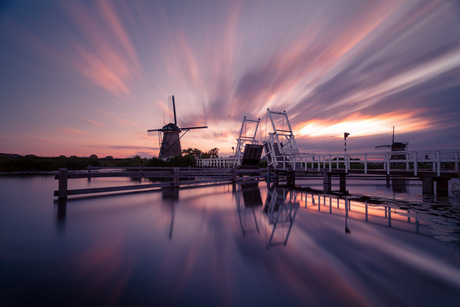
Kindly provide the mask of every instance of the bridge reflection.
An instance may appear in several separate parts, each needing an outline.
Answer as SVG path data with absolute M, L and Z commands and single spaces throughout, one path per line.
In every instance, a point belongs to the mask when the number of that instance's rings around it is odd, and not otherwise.
M 248 233 L 255 232 L 260 235 L 260 228 L 258 220 L 262 212 L 266 217 L 266 221 L 271 229 L 267 238 L 266 246 L 268 250 L 271 246 L 282 245 L 286 246 L 299 207 L 299 203 L 295 201 L 296 196 L 294 191 L 272 184 L 268 186 L 265 203 L 263 206 L 260 188 L 258 186 L 259 182 L 252 182 L 248 183 L 242 183 L 238 184 L 235 195 L 237 209 L 243 237 Z
M 320 192 L 284 187 L 269 182 L 266 186 L 258 181 L 250 181 L 233 184 L 233 193 L 236 205 L 242 236 L 246 238 L 247 234 L 265 235 L 266 248 L 279 245 L 286 246 L 300 208 L 302 212 L 313 212 L 343 217 L 345 234 L 353 235 L 353 226 L 350 221 L 360 221 L 375 225 L 435 238 L 446 241 L 460 241 L 460 214 L 457 208 L 448 203 L 441 203 L 436 199 L 413 202 L 384 198 L 379 198 L 360 195 L 343 195 L 325 194 Z M 166 216 L 171 219 L 167 222 L 168 228 L 168 238 L 172 240 L 177 206 L 180 202 L 179 195 L 180 189 L 164 188 L 161 192 L 161 202 Z M 55 200 L 57 230 L 61 232 L 65 231 L 69 211 L 67 207 L 67 200 Z M 302 218 L 314 218 L 303 213 Z M 96 198 L 105 198 L 108 196 L 97 196 Z M 233 206 L 230 201 L 227 205 Z M 87 201 L 84 199 L 76 201 Z
M 401 231 L 413 233 L 446 241 L 457 241 L 460 228 L 458 223 L 460 216 L 450 214 L 442 215 L 430 209 L 445 206 L 445 211 L 449 213 L 450 204 L 405 202 L 401 200 L 381 199 L 360 195 L 350 195 L 342 196 L 282 187 L 268 182 L 266 198 L 262 211 L 267 219 L 267 224 L 270 229 L 267 236 L 267 248 L 276 245 L 286 245 L 288 240 L 299 208 L 307 211 L 312 211 L 344 217 L 344 230 L 346 234 L 352 234 L 350 220 L 361 221 L 378 226 L 386 227 Z M 257 182 L 249 184 L 238 185 L 236 201 L 243 236 L 252 231 L 260 232 L 260 218 L 256 217 L 260 214 L 261 201 L 261 193 Z M 247 215 L 251 215 L 252 224 L 249 225 Z

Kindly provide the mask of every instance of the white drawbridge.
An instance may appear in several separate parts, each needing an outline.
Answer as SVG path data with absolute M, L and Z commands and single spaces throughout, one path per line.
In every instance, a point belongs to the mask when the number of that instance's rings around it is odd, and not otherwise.
M 234 159 L 233 166 L 239 168 L 258 167 L 263 148 L 259 143 L 259 142 L 256 138 L 260 122 L 260 119 L 257 120 L 247 119 L 245 115 L 243 121 L 241 128 L 239 136 L 237 140 L 237 145 Z
M 283 167 L 287 162 L 287 165 L 294 164 L 300 154 L 296 142 L 286 111 L 278 112 L 267 109 L 268 115 L 269 116 L 273 131 L 268 133 L 268 139 L 264 141 L 264 147 L 268 165 L 277 168 L 279 163 L 283 163 Z

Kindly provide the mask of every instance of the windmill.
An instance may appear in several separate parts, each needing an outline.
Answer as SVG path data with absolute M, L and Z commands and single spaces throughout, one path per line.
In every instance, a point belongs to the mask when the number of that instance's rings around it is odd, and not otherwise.
M 392 143 L 388 145 L 381 145 L 375 146 L 375 149 L 382 148 L 387 148 L 391 149 L 392 152 L 404 152 L 407 150 L 408 142 L 395 142 L 395 128 L 393 125 Z M 406 159 L 405 154 L 399 154 L 395 155 L 391 155 L 391 159 L 395 159 L 397 160 L 402 159 Z
M 153 132 L 158 132 L 159 138 L 161 140 L 159 158 L 167 158 L 175 156 L 181 155 L 182 151 L 181 150 L 180 140 L 189 130 L 196 129 L 200 129 L 207 128 L 207 126 L 186 127 L 180 128 L 177 126 L 177 122 L 174 96 L 172 96 L 172 102 L 174 117 L 174 123 L 169 123 L 159 129 L 154 129 L 146 130 L 149 134 Z

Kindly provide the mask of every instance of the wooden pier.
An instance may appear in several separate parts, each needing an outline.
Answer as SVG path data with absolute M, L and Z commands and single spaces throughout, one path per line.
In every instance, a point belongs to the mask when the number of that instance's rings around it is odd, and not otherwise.
M 213 184 L 239 182 L 243 181 L 264 179 L 266 175 L 265 169 L 243 170 L 232 168 L 194 168 L 190 167 L 186 168 L 172 167 L 174 168 L 146 167 L 104 168 L 89 167 L 85 170 L 75 171 L 70 171 L 66 169 L 59 169 L 55 177 L 58 181 L 58 190 L 54 191 L 54 195 L 61 199 L 66 199 L 68 196 L 99 193 L 103 193 L 164 188 L 176 188 L 196 186 L 204 186 Z M 69 189 L 69 180 L 83 178 L 90 180 L 94 178 L 109 178 L 114 177 L 134 178 L 140 181 L 144 178 L 150 179 L 153 183 L 140 183 L 132 185 L 101 187 L 78 189 Z

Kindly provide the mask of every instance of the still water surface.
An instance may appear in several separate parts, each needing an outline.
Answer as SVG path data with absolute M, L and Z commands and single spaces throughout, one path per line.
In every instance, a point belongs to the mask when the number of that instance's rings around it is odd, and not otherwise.
M 422 198 L 420 186 L 409 184 L 393 188 L 377 183 L 356 183 L 348 186 L 352 196 L 344 198 L 276 187 L 264 182 L 245 185 L 225 185 L 175 191 L 147 192 L 68 200 L 66 204 L 56 204 L 52 195 L 58 184 L 51 175 L 24 177 L 0 177 L 0 306 L 38 305 L 130 305 L 275 306 L 279 305 L 416 306 L 460 306 L 460 219 L 459 200 L 455 192 L 446 198 Z M 91 186 L 110 186 L 127 183 L 125 179 L 96 180 L 73 180 L 71 188 Z M 316 182 L 305 182 L 300 184 L 314 188 Z

